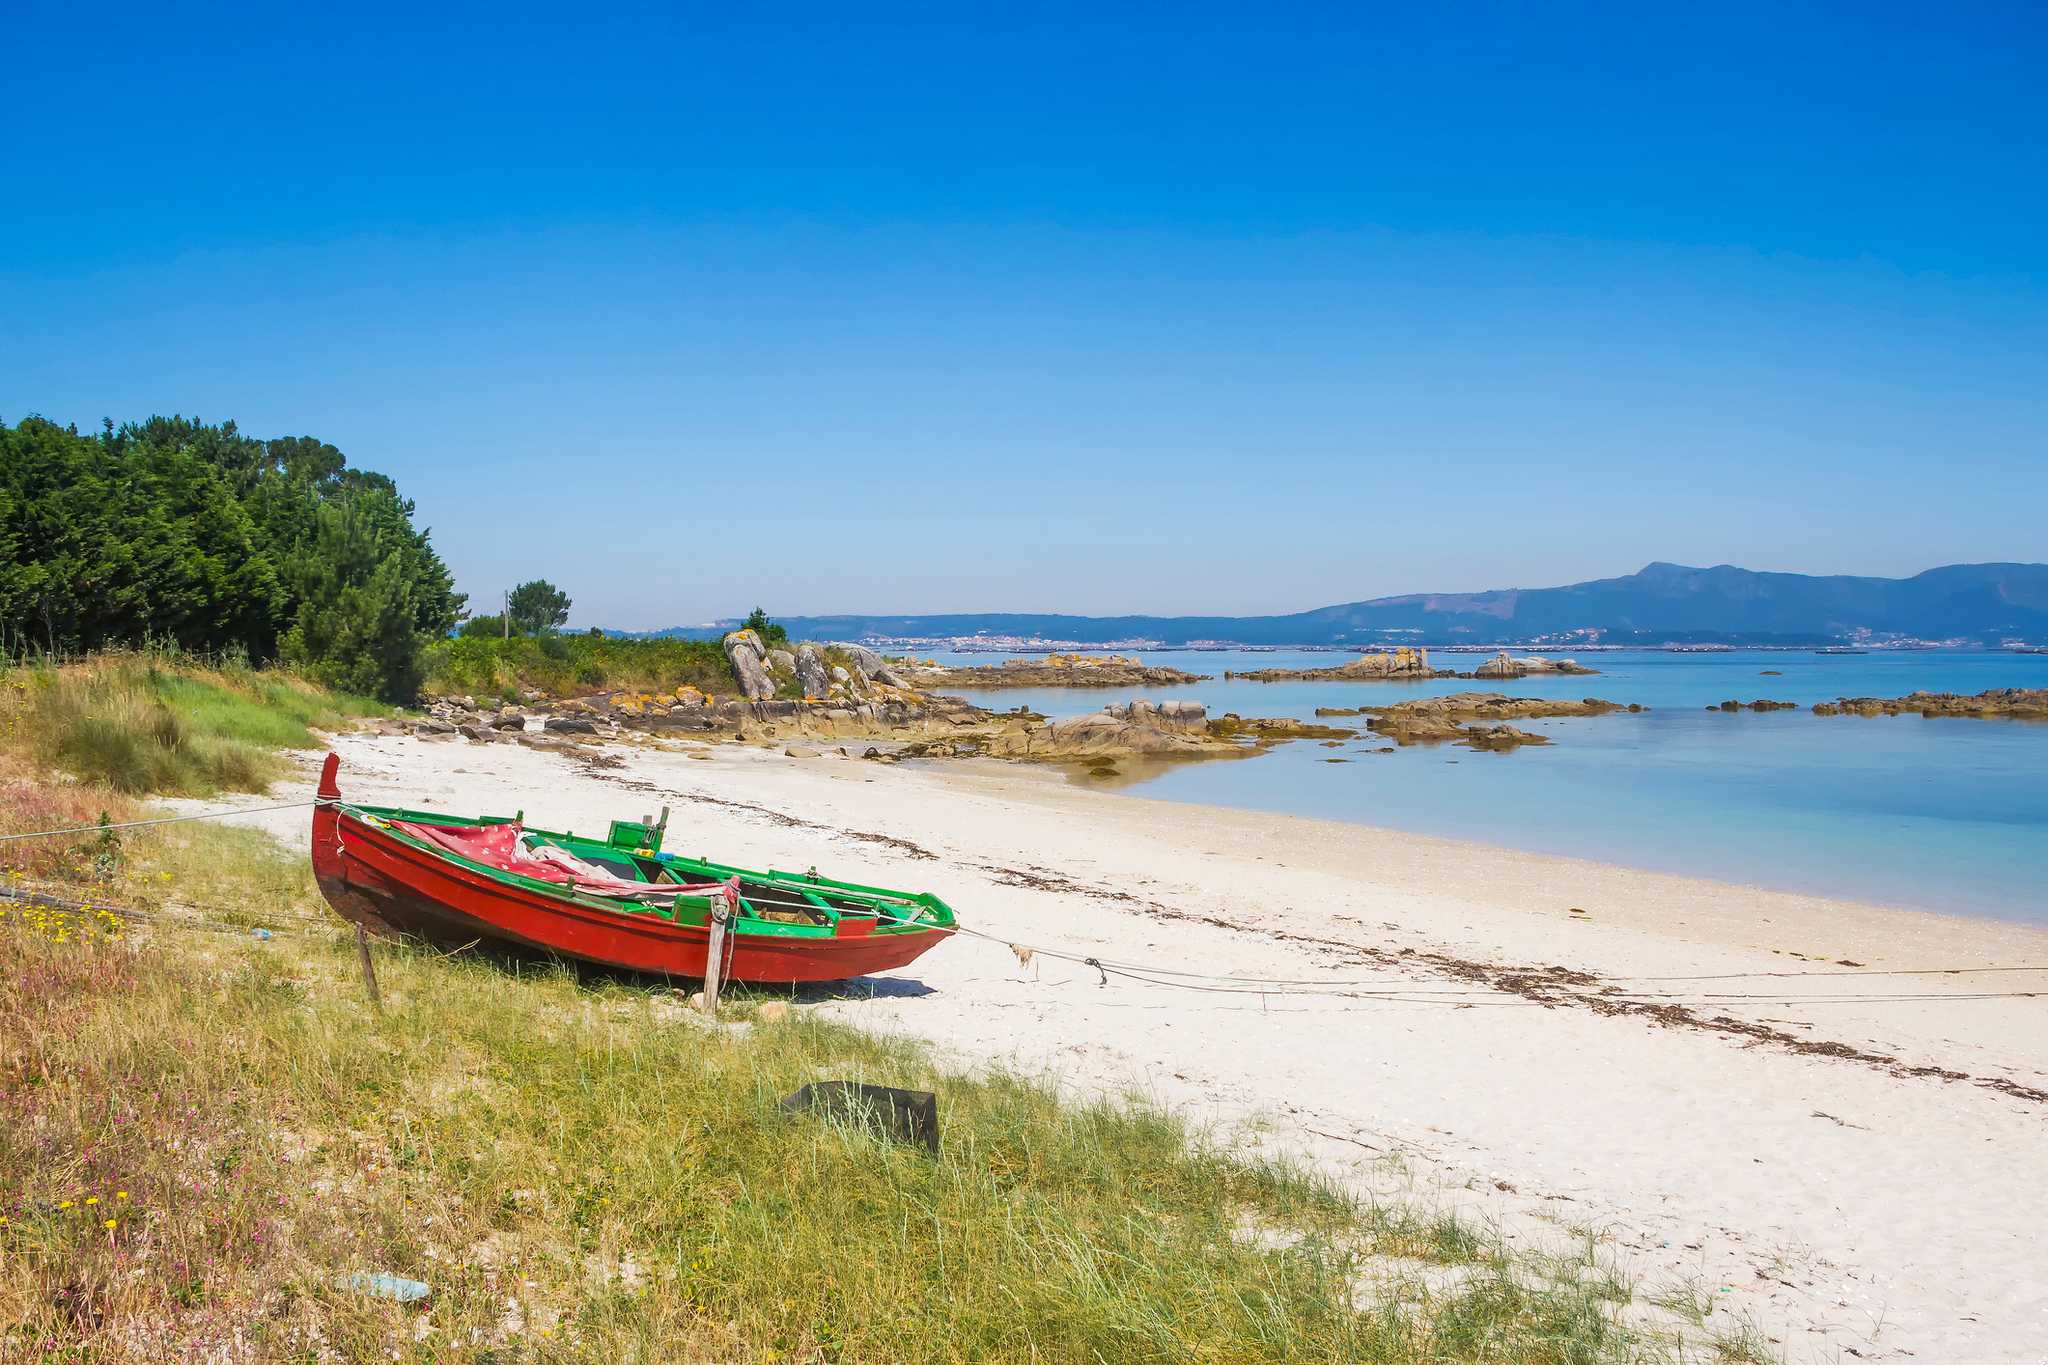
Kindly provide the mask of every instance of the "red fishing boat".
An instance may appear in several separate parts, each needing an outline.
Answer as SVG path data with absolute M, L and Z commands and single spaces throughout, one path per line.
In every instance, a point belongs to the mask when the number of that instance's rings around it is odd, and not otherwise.
M 312 823 L 312 866 L 323 894 L 340 916 L 383 935 L 412 937 L 444 947 L 497 944 L 610 967 L 694 979 L 704 977 L 715 912 L 725 917 L 722 979 L 766 983 L 823 982 L 861 976 L 907 965 L 953 932 L 955 915 L 939 898 L 801 874 L 743 869 L 661 852 L 667 820 L 613 821 L 604 840 L 528 827 L 522 817 L 464 816 L 345 802 L 337 783 L 339 756 L 327 755 Z

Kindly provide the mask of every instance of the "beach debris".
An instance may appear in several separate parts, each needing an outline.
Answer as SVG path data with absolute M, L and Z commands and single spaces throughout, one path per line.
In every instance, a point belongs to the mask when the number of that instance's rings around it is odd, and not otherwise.
M 779 1110 L 786 1115 L 814 1113 L 828 1119 L 854 1123 L 900 1143 L 924 1147 L 933 1156 L 939 1155 L 940 1132 L 935 1093 L 837 1080 L 809 1083 L 780 1102 Z
M 339 1287 L 374 1297 L 382 1298 L 401 1303 L 414 1303 L 425 1299 L 432 1293 L 428 1283 L 382 1272 L 359 1273 L 342 1276 L 338 1283 Z

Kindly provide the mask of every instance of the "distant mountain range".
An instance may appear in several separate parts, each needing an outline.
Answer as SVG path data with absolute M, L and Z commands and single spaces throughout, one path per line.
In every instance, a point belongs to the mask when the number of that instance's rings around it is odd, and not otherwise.
M 1635 574 L 1556 587 L 1387 597 L 1274 616 L 1104 617 L 1026 613 L 961 613 L 926 615 L 851 615 L 779 618 L 794 637 L 814 639 L 1012 637 L 1090 644 L 1143 640 L 1170 646 L 1212 641 L 1251 645 L 1314 645 L 1546 643 L 1651 644 L 1655 643 L 1824 644 L 1871 638 L 1963 639 L 1992 645 L 2009 638 L 2048 642 L 2048 565 L 2005 563 L 1943 566 L 1905 579 L 1758 572 L 1727 565 L 1704 568 L 1654 562 Z M 700 637 L 720 633 L 717 628 L 678 627 L 645 635 Z

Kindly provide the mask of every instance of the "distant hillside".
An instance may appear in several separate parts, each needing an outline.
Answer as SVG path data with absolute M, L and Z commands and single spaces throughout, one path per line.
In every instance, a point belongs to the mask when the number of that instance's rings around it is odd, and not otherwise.
M 1706 569 L 1654 562 L 1635 574 L 1550 588 L 1385 597 L 1278 616 L 1108 617 L 1023 613 L 834 616 L 779 618 L 799 638 L 1015 636 L 1087 643 L 1145 639 L 1171 645 L 1210 640 L 1257 645 L 1341 645 L 1396 641 L 1430 644 L 1519 642 L 1575 634 L 1609 643 L 1716 642 L 1766 644 L 1828 643 L 1868 635 L 1997 642 L 2010 636 L 2048 642 L 2048 564 L 1945 565 L 1905 579 L 1763 573 L 1725 565 Z M 698 637 L 717 633 L 703 628 L 677 628 L 652 635 Z

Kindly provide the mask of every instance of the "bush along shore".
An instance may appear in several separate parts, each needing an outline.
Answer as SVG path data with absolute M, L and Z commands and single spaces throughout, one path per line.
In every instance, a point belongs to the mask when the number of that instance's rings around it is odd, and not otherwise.
M 365 998 L 352 940 L 322 904 L 305 859 L 252 830 L 199 822 L 0 844 L 0 1358 L 845 1360 L 1067 1359 L 1615 1362 L 1760 1359 L 1745 1340 L 1672 1333 L 1597 1256 L 1521 1252 L 1432 1207 L 1366 1202 L 1287 1162 L 1252 1160 L 1146 1103 L 1073 1099 L 1028 1076 L 949 1070 L 916 1046 L 817 1021 L 786 995 L 738 989 L 720 1023 L 708 1023 L 668 986 L 379 944 L 380 1010 Z M 158 653 L 6 673 L 0 699 L 0 833 L 146 817 L 149 794 L 258 788 L 324 728 L 385 721 L 377 707 L 289 677 Z M 928 1089 L 940 1096 L 939 1150 L 902 1146 L 860 1125 L 781 1114 L 776 1100 L 821 1075 Z

